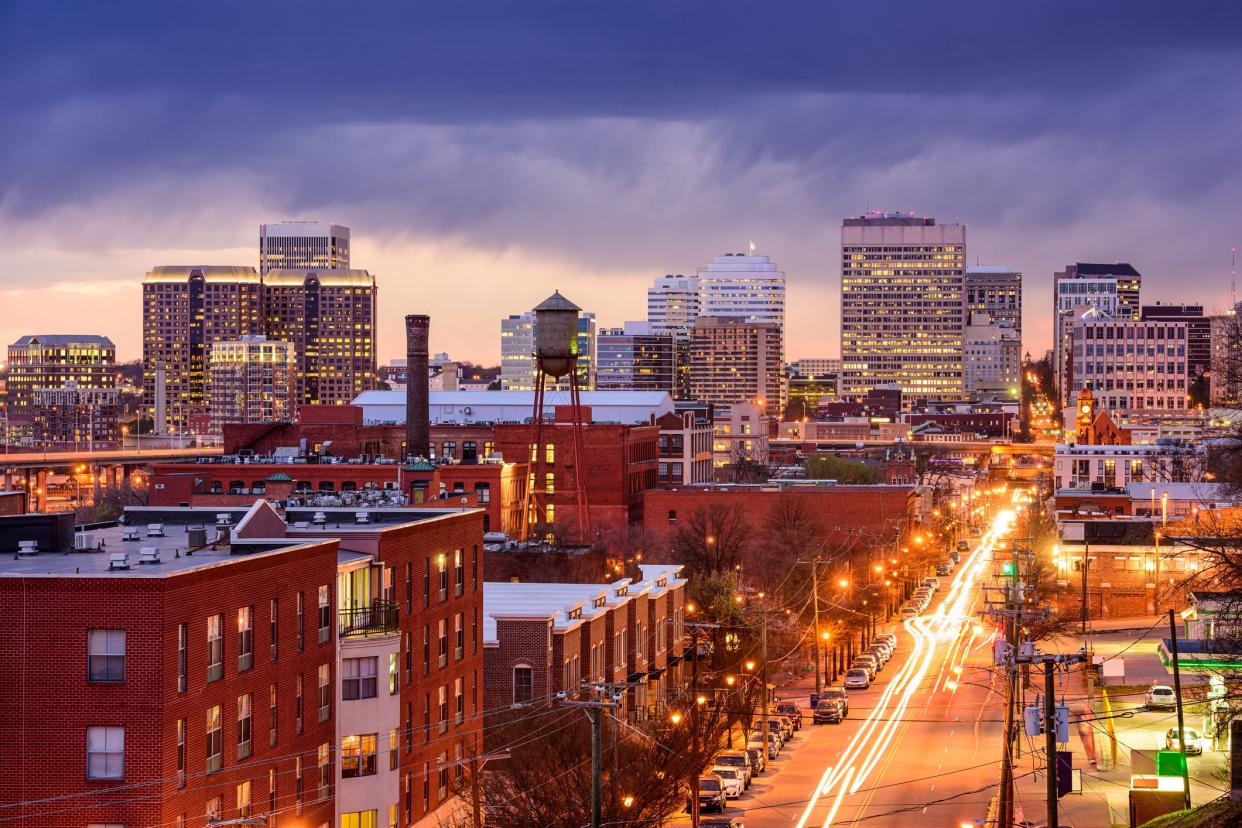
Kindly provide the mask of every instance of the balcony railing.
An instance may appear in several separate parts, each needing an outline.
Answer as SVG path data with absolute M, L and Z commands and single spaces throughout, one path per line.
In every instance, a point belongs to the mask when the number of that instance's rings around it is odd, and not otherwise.
M 398 630 L 398 605 L 394 602 L 377 601 L 367 606 L 341 609 L 338 614 L 338 637 L 377 636 L 396 634 Z

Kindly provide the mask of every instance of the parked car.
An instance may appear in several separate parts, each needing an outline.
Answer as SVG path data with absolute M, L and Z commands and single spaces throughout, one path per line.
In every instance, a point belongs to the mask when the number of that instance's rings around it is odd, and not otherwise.
M 769 759 L 775 759 L 779 754 L 783 746 L 779 733 L 769 732 L 767 735 L 767 743 Z M 754 735 L 762 739 L 763 735 L 761 731 L 755 731 Z
M 767 728 L 780 739 L 782 746 L 792 737 L 792 727 L 784 716 L 770 714 L 768 720 Z M 762 717 L 756 725 L 756 727 L 762 728 Z
M 940 587 L 940 583 L 938 578 L 934 576 L 930 576 L 923 579 L 922 586 L 930 588 L 932 590 L 938 590 Z
M 877 669 L 875 663 L 870 659 L 865 659 L 860 656 L 855 658 L 854 662 L 850 665 L 850 669 L 862 669 L 867 675 L 869 681 L 874 681 L 877 674 Z
M 726 798 L 722 779 L 714 773 L 700 776 L 698 786 L 699 806 L 701 811 L 709 811 L 714 810 L 722 813 L 726 807 Z
M 747 745 L 746 751 L 751 761 L 752 768 L 754 768 L 756 774 L 761 774 L 765 772 L 767 763 L 766 752 L 756 741 L 753 746 Z
M 849 708 L 848 694 L 844 687 L 828 687 L 822 692 L 821 699 L 837 700 L 841 703 L 843 716 L 848 716 Z
M 753 773 L 749 755 L 745 751 L 735 750 L 727 750 L 721 752 L 714 761 L 714 765 L 736 767 L 740 769 L 744 772 L 744 780 L 746 788 L 750 786 Z
M 1145 706 L 1150 709 L 1175 709 L 1177 702 L 1176 695 L 1171 687 L 1164 685 L 1153 684 L 1145 695 Z
M 920 614 L 920 609 L 912 604 L 906 604 L 901 609 L 900 614 L 902 619 L 912 619 L 916 617 Z
M 944 576 L 951 574 L 953 567 L 952 562 L 943 562 L 938 564 L 936 568 L 937 575 Z
M 873 656 L 878 660 L 880 669 L 883 669 L 891 657 L 887 649 L 881 645 L 870 645 L 864 654 L 868 654 Z
M 787 702 L 783 702 L 776 705 L 776 710 L 789 719 L 795 731 L 801 729 L 802 725 L 802 716 L 800 711 L 795 703 Z
M 949 559 L 955 564 L 960 564 L 961 560 L 961 554 L 955 550 L 951 550 L 948 554 Z
M 896 633 L 886 632 L 877 634 L 876 640 L 888 643 L 893 650 L 896 650 L 897 640 Z
M 829 699 L 825 698 L 820 700 L 813 714 L 813 724 L 834 723 L 840 723 L 844 720 L 844 715 L 841 702 L 835 699 Z
M 698 825 L 702 828 L 745 828 L 741 817 L 726 815 L 721 814 L 705 817 L 700 819 Z
M 1194 728 L 1184 728 L 1185 740 L 1185 754 L 1190 755 L 1201 755 L 1203 751 L 1202 737 Z M 1181 750 L 1177 736 L 1177 727 L 1169 729 L 1165 736 L 1165 750 Z
M 710 771 L 721 779 L 726 798 L 734 799 L 740 798 L 746 787 L 745 771 L 737 767 L 714 765 Z
M 963 553 L 968 553 L 970 550 L 970 545 L 968 541 L 963 539 L 958 541 L 956 545 L 956 551 Z
M 845 688 L 852 689 L 867 689 L 870 684 L 870 676 L 866 670 L 861 668 L 853 668 L 847 671 L 843 684 Z
M 762 734 L 755 732 L 751 736 L 747 744 L 748 749 L 753 748 L 764 751 L 767 759 L 772 760 L 776 758 L 779 752 L 779 743 L 777 740 L 766 738 Z

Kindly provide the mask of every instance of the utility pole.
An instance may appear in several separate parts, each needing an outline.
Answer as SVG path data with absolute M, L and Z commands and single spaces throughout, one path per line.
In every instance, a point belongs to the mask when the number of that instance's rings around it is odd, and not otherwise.
M 602 828 L 602 715 L 604 710 L 619 708 L 618 702 L 594 701 L 566 701 L 561 703 L 567 706 L 583 708 L 591 724 L 592 770 L 591 828 Z
M 762 722 L 765 749 L 770 736 L 769 723 L 768 676 L 768 656 L 767 623 L 765 614 L 761 618 L 762 643 L 761 650 L 761 677 L 762 685 L 761 689 L 762 713 Z
M 692 757 L 694 758 L 689 783 L 691 828 L 698 828 L 700 815 L 700 803 L 698 793 L 698 776 L 700 769 L 697 764 L 698 747 L 698 710 L 699 706 L 697 696 L 698 658 L 698 629 L 693 630 L 692 653 L 691 697 Z M 732 739 L 732 726 L 730 722 L 730 744 Z
M 1049 828 L 1059 828 L 1058 811 L 1057 759 L 1054 691 L 1054 672 L 1055 662 L 1048 659 L 1045 663 L 1045 698 L 1044 702 L 1045 748 L 1047 755 L 1047 785 L 1046 790 Z
M 495 759 L 507 759 L 511 757 L 510 751 L 502 750 L 481 757 L 473 754 L 470 759 L 473 824 L 472 828 L 480 828 L 484 825 L 481 803 L 480 776 L 483 766 L 489 761 Z
M 1189 784 L 1188 766 L 1186 755 L 1184 720 L 1178 649 L 1178 637 L 1175 618 L 1175 610 L 1170 608 L 1168 612 L 1171 643 L 1171 658 L 1173 666 L 1174 682 L 1174 690 L 1176 695 L 1178 738 L 1179 749 L 1182 755 L 1181 763 L 1184 789 L 1184 797 L 1185 809 L 1190 809 L 1191 803 Z
M 815 692 L 818 697 L 822 692 L 822 682 L 820 672 L 820 637 L 818 575 L 818 560 L 812 560 L 812 569 L 813 605 L 814 627 L 815 664 Z

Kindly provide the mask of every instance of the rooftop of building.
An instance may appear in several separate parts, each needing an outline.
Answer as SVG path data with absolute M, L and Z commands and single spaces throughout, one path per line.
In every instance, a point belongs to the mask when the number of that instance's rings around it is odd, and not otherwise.
M 261 278 L 265 285 L 277 287 L 286 286 L 301 286 L 311 279 L 317 279 L 321 286 L 330 287 L 375 287 L 376 278 L 365 269 L 329 269 L 295 268 L 293 269 L 271 269 Z
M 843 226 L 936 226 L 936 219 L 929 217 L 919 217 L 914 212 L 882 211 L 870 211 L 861 216 L 843 218 Z
M 991 265 L 979 265 L 967 266 L 965 270 L 967 275 L 974 274 L 985 274 L 1008 275 L 1020 277 L 1022 274 L 1010 265 L 1000 264 L 995 264 Z
M 251 266 L 221 265 L 170 265 L 153 267 L 144 277 L 144 284 L 171 283 L 182 283 L 195 274 L 201 275 L 207 283 L 218 283 L 241 282 L 259 284 L 262 280 L 257 270 Z
M 765 483 L 697 483 L 669 486 L 650 491 L 658 493 L 674 492 L 693 493 L 727 493 L 742 494 L 760 492 L 791 491 L 826 491 L 849 492 L 908 491 L 916 487 L 912 484 L 843 484 L 831 479 L 793 479 L 772 479 Z
M 89 334 L 36 334 L 19 337 L 10 347 L 49 346 L 91 345 L 115 348 L 114 344 L 109 337 L 103 335 Z
M 485 582 L 484 587 L 484 643 L 497 644 L 497 619 L 547 619 L 553 621 L 555 630 L 563 632 L 644 594 L 655 596 L 667 589 L 685 585 L 686 579 L 680 577 L 682 566 L 678 564 L 640 564 L 641 578 L 623 578 L 610 583 Z
M 350 234 L 350 227 L 342 225 L 314 220 L 284 220 L 274 223 L 260 223 L 260 233 L 262 237 L 273 238 L 292 238 L 336 236 L 340 238 L 348 238 Z
M 1140 273 L 1128 262 L 1103 263 L 1083 262 L 1077 262 L 1075 266 L 1079 276 L 1112 276 L 1141 277 Z

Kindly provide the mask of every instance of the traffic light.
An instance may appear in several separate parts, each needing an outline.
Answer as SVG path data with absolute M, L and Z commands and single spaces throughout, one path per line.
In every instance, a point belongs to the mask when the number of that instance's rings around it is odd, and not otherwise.
M 1015 564 L 1011 562 L 1003 562 L 1001 566 L 1001 572 L 1004 576 L 1011 577 L 1016 577 L 1017 573 L 1017 568 Z

